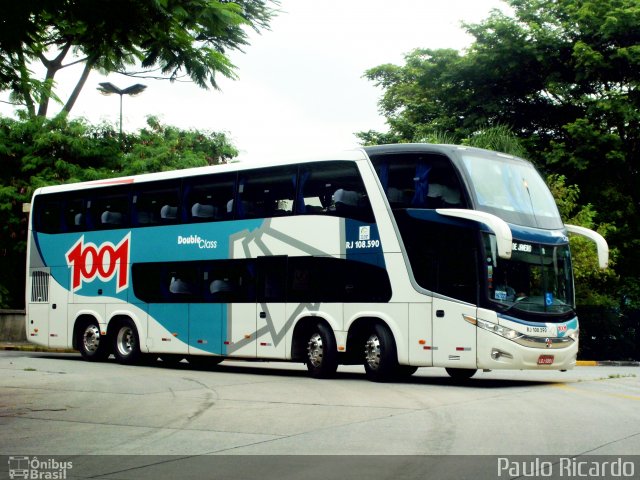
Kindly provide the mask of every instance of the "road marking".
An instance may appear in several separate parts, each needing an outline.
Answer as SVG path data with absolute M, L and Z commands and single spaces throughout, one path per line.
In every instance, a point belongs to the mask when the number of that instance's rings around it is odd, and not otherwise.
M 555 383 L 551 385 L 554 387 L 572 391 L 576 391 L 582 393 L 607 396 L 632 400 L 640 401 L 640 395 L 632 395 L 598 391 L 586 390 L 570 386 L 566 384 L 560 383 Z

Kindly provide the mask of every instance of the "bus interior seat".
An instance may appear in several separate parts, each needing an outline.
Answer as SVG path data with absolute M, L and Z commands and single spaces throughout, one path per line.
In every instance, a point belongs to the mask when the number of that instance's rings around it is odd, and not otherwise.
M 84 222 L 84 217 L 82 213 L 76 213 L 74 217 L 74 226 L 82 226 Z
M 216 279 L 211 282 L 210 286 L 210 290 L 211 296 L 213 300 L 230 300 L 233 292 L 233 289 L 230 283 L 227 279 Z
M 435 204 L 440 207 L 461 206 L 461 194 L 459 190 L 440 184 L 434 183 L 429 185 L 429 188 L 427 196 L 431 204 Z
M 342 189 L 338 189 L 334 194 L 333 198 L 335 203 L 335 207 L 336 213 L 340 214 L 347 215 L 352 212 L 359 210 L 361 198 L 361 196 L 358 192 Z
M 188 283 L 178 277 L 172 276 L 170 283 L 169 289 L 170 293 L 177 294 L 190 294 L 192 293 Z
M 173 220 L 177 218 L 177 207 L 169 205 L 164 205 L 161 209 L 160 214 L 162 219 L 169 220 Z
M 104 225 L 122 225 L 122 214 L 118 212 L 108 211 L 103 212 L 101 216 L 101 223 Z
M 216 217 L 217 213 L 217 208 L 212 205 L 208 204 L 195 203 L 192 207 L 191 212 L 192 217 L 197 218 L 212 218 Z

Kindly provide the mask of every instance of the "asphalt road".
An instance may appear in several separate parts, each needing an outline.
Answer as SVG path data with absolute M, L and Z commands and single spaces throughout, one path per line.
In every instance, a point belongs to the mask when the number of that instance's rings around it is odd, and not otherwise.
M 441 368 L 421 369 L 407 381 L 385 384 L 367 382 L 362 367 L 340 367 L 336 379 L 318 380 L 309 378 L 303 365 L 283 363 L 257 363 L 226 361 L 212 370 L 197 370 L 184 363 L 165 369 L 160 362 L 150 366 L 121 366 L 112 361 L 104 363 L 84 363 L 78 354 L 21 352 L 0 352 L 0 455 L 138 455 L 183 456 L 206 455 L 503 455 L 637 455 L 640 451 L 640 367 L 580 367 L 568 372 L 497 371 L 480 373 L 463 384 L 453 382 Z M 100 478 L 142 478 L 139 473 L 134 476 L 109 476 Z

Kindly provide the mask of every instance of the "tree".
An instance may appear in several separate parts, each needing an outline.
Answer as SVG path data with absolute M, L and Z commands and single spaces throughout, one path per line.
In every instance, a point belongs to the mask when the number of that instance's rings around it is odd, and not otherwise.
M 148 119 L 149 127 L 135 134 L 128 134 L 122 139 L 113 127 L 105 124 L 96 126 L 87 123 L 83 120 L 68 120 L 63 115 L 51 119 L 37 117 L 21 121 L 0 117 L 0 241 L 0 271 L 12 273 L 0 277 L 0 308 L 9 307 L 20 308 L 24 303 L 24 273 L 27 227 L 27 216 L 22 213 L 22 203 L 29 203 L 36 188 L 53 184 L 69 183 L 173 169 L 186 168 L 225 163 L 238 154 L 223 133 L 190 130 L 186 131 L 162 125 L 154 118 Z
M 239 50 L 247 44 L 247 27 L 256 30 L 267 28 L 275 10 L 268 6 L 269 1 L 277 6 L 277 0 L 96 0 L 23 0 L 19 2 L 8 2 L 0 23 L 0 90 L 10 90 L 12 102 L 25 107 L 29 116 L 46 116 L 51 99 L 56 99 L 54 78 L 60 70 L 76 64 L 83 64 L 84 68 L 73 91 L 65 102 L 62 111 L 67 113 L 71 111 L 91 71 L 114 72 L 135 77 L 165 78 L 173 81 L 186 76 L 202 88 L 210 86 L 217 88 L 216 73 L 234 79 L 234 66 L 226 53 L 230 50 Z M 36 78 L 32 71 L 33 64 L 39 62 L 46 71 L 43 79 Z M 134 66 L 139 66 L 141 70 L 128 70 Z
M 387 134 L 368 132 L 359 134 L 362 140 L 385 136 L 401 141 L 411 141 L 435 130 L 468 139 L 487 126 L 508 125 L 521 141 L 531 159 L 547 174 L 563 175 L 570 185 L 579 185 L 582 199 L 599 213 L 596 222 L 613 225 L 608 241 L 621 250 L 618 265 L 622 291 L 638 292 L 640 265 L 640 225 L 636 220 L 640 211 L 638 158 L 640 151 L 640 5 L 637 0 L 505 0 L 511 11 L 508 15 L 495 10 L 484 22 L 465 26 L 475 40 L 467 51 L 419 49 L 407 54 L 403 66 L 383 65 L 367 71 L 365 76 L 384 89 L 379 109 L 386 116 L 390 128 Z

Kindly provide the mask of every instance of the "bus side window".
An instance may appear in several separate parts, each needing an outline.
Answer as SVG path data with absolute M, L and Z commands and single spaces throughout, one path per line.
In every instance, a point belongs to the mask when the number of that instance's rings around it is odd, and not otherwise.
M 327 214 L 369 222 L 373 222 L 373 215 L 370 203 L 364 185 L 357 168 L 353 162 L 323 162 L 315 164 L 311 164 L 302 169 L 300 174 L 299 189 L 297 197 L 297 214 Z
M 466 208 L 466 202 L 462 192 L 460 181 L 450 160 L 447 156 L 440 154 L 405 153 L 376 156 L 372 159 L 377 173 L 392 209 L 407 208 Z
M 255 290 L 255 261 L 246 259 L 236 259 L 234 260 L 222 260 L 207 262 L 204 266 L 204 272 L 203 276 L 205 288 L 204 297 L 204 302 L 221 303 L 252 303 L 256 301 Z
M 270 257 L 260 257 L 257 259 L 258 281 L 258 289 L 257 302 L 286 302 L 287 266 L 287 256 L 272 256 Z
M 241 174 L 239 181 L 239 202 L 236 209 L 236 218 L 265 218 L 289 215 L 293 213 L 293 206 L 296 188 L 297 172 L 297 167 L 275 167 L 271 168 L 248 171 Z
M 140 227 L 158 225 L 176 222 L 178 218 L 178 209 L 179 187 L 170 185 L 154 184 L 151 189 L 142 183 L 132 196 L 132 210 L 133 224 Z
M 37 198 L 34 208 L 34 226 L 35 230 L 44 233 L 58 233 L 65 230 L 62 221 L 63 203 L 61 198 L 47 197 L 42 196 Z
M 88 226 L 92 226 L 97 229 L 110 229 L 123 228 L 129 226 L 130 211 L 129 200 L 129 192 L 128 188 L 118 188 L 108 190 L 96 189 L 90 197 L 93 197 L 88 205 L 91 218 L 87 219 L 91 222 Z
M 202 222 L 219 221 L 227 219 L 230 217 L 228 210 L 230 199 L 234 198 L 236 178 L 236 174 L 227 174 L 193 178 L 186 180 L 184 188 L 184 203 L 186 212 L 186 216 L 189 222 Z

